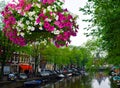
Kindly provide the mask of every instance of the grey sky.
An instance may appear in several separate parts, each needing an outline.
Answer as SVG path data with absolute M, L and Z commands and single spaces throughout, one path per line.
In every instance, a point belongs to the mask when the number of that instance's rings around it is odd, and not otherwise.
M 91 38 L 90 36 L 89 38 L 84 35 L 84 31 L 85 33 L 86 31 L 82 29 L 86 27 L 87 27 L 88 23 L 84 22 L 82 22 L 82 19 L 91 17 L 89 16 L 82 15 L 84 14 L 78 10 L 80 9 L 78 8 L 83 7 L 84 7 L 87 1 L 88 0 L 65 0 L 65 6 L 63 7 L 65 7 L 71 12 L 78 15 L 79 17 L 79 19 L 77 21 L 79 25 L 79 31 L 76 37 L 71 37 L 71 42 L 72 40 L 71 45 L 79 46 L 86 42 L 88 39 L 92 39 Z

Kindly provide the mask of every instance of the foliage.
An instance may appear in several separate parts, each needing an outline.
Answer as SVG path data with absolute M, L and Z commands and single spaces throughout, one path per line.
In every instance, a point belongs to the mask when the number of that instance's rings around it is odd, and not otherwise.
M 41 55 L 44 56 L 47 61 L 58 65 L 58 66 L 65 65 L 71 65 L 72 64 L 78 66 L 85 66 L 88 62 L 90 60 L 91 56 L 90 52 L 86 49 L 88 48 L 82 47 L 77 47 L 73 46 L 60 48 L 56 48 L 55 46 L 51 45 L 47 46 L 42 52 Z
M 8 58 L 9 57 L 11 56 L 13 51 L 14 51 L 14 48 L 11 46 L 13 46 L 11 42 L 10 44 L 10 41 L 6 38 L 2 32 L 1 30 L 0 33 L 0 61 L 3 62 L 1 61 L 6 61 Z
M 59 65 L 63 65 L 62 64 L 64 65 L 68 63 L 69 63 L 68 58 L 69 54 L 68 56 L 69 52 L 69 51 L 68 47 L 62 48 L 56 48 L 56 47 L 52 45 L 48 45 L 50 46 L 47 46 L 45 50 L 41 53 L 46 59 L 48 62 L 55 63 Z
M 120 12 L 120 1 L 118 0 L 89 0 L 89 1 L 85 7 L 80 9 L 81 12 L 82 10 L 85 14 L 90 15 L 92 15 L 92 19 L 84 20 L 87 21 L 92 22 L 92 26 L 87 28 L 89 31 L 91 27 L 92 33 L 91 31 L 90 35 L 91 35 L 99 37 L 101 40 L 102 38 L 101 44 L 103 49 L 108 51 L 108 59 L 112 60 L 110 62 L 114 63 L 114 62 L 119 64 L 120 60 L 117 59 L 120 58 L 120 38 L 119 40 L 120 34 L 120 24 L 119 26 L 120 22 L 120 14 L 119 16 Z
M 30 47 L 28 46 L 21 47 L 12 43 L 11 40 L 10 42 L 6 36 L 5 37 L 2 31 L 0 31 L 0 61 L 4 61 L 2 60 L 6 61 L 6 60 L 10 59 L 11 56 L 12 58 L 13 52 L 20 52 L 28 54 L 31 54 L 30 49 Z
M 3 31 L 5 34 L 12 42 L 21 46 L 23 46 L 30 41 L 36 41 L 36 39 L 44 40 L 45 39 L 49 42 L 52 37 L 53 41 L 57 47 L 58 47 L 66 45 L 70 42 L 70 36 L 76 36 L 77 31 L 78 29 L 78 25 L 76 24 L 76 20 L 77 16 L 74 15 L 67 11 L 69 10 L 65 9 L 62 8 L 63 2 L 58 0 L 41 0 L 43 1 L 35 0 L 19 0 L 17 1 L 13 0 L 13 2 L 8 3 L 8 4 L 2 12 L 4 19 L 3 21 L 5 25 L 3 29 Z

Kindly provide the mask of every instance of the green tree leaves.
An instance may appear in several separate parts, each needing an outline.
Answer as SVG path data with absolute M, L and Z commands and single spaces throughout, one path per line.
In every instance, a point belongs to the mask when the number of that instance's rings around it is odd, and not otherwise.
M 120 1 L 118 0 L 89 0 L 88 4 L 83 8 L 81 9 L 84 9 L 79 11 L 82 11 L 87 14 L 93 15 L 93 19 L 91 20 L 92 24 L 91 27 L 86 28 L 89 30 L 91 29 L 92 31 L 90 34 L 90 35 L 99 37 L 102 40 L 101 43 L 103 49 L 108 51 L 108 57 L 111 61 L 110 62 L 114 61 L 112 60 L 114 59 L 119 65 L 120 60 L 116 60 L 119 58 L 120 58 L 120 38 L 119 40 L 120 36 L 120 24 L 119 26 L 120 22 Z M 91 13 L 87 12 L 88 8 L 89 9 Z M 94 3 L 92 4 L 89 3 Z

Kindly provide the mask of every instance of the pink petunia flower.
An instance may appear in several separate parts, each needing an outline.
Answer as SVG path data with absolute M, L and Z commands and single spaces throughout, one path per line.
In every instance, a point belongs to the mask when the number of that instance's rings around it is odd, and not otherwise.
M 27 6 L 26 4 L 25 11 L 29 11 L 30 10 L 32 5 L 30 4 L 28 4 Z
M 16 7 L 16 5 L 14 4 L 8 4 L 7 6 L 13 9 L 17 8 Z
M 49 4 L 52 4 L 55 0 L 47 0 L 48 5 Z
M 59 28 L 63 28 L 64 26 L 64 24 L 59 21 L 55 21 L 54 24 L 58 26 Z
M 55 2 L 55 0 L 42 0 L 43 4 L 48 4 L 46 3 L 51 4 Z
M 36 24 L 37 22 L 39 25 L 40 21 L 40 19 L 39 16 L 36 20 Z
M 47 0 L 42 0 L 43 4 L 46 4 L 47 2 Z
M 44 22 L 44 28 L 47 29 L 51 26 L 50 25 L 48 22 Z
M 54 26 L 49 26 L 48 31 L 51 31 L 49 32 L 54 31 Z

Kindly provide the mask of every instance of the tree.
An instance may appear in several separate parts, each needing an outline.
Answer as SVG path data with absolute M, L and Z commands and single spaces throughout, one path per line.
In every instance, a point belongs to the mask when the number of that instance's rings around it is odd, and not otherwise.
M 119 41 L 120 33 L 120 29 L 119 31 L 120 25 L 119 27 L 120 21 L 119 22 L 120 16 L 120 7 L 119 3 L 120 4 L 119 0 L 114 0 L 116 1 L 110 0 L 87 0 L 89 1 L 85 7 L 79 10 L 82 11 L 86 14 L 88 15 L 92 15 L 92 19 L 85 20 L 91 22 L 92 22 L 92 26 L 87 28 L 89 31 L 91 27 L 92 33 L 91 31 L 90 35 L 91 35 L 99 37 L 101 40 L 102 38 L 101 44 L 103 49 L 107 51 L 108 53 L 108 58 L 110 62 L 114 63 L 119 64 L 120 60 L 117 58 L 120 58 L 120 39 Z
M 28 45 L 28 46 L 30 49 L 30 54 L 32 58 L 32 60 L 33 58 L 35 62 L 35 66 L 34 70 L 35 74 L 39 71 L 38 70 L 37 68 L 40 63 L 40 61 L 43 57 L 42 53 L 46 47 L 44 43 L 41 42 L 40 44 L 39 41 L 37 42 L 33 42 L 33 43 Z
M 15 50 L 14 47 L 15 47 L 4 35 L 1 31 L 0 29 L 0 53 L 1 51 L 0 55 L 1 69 L 0 73 L 1 71 L 1 77 L 3 77 L 3 73 L 4 65 L 5 65 L 7 60 L 11 58 L 12 55 Z
M 31 54 L 30 49 L 30 47 L 28 46 L 21 47 L 17 45 L 14 44 L 10 41 L 9 40 L 6 36 L 5 37 L 3 33 L 0 29 L 0 57 L 1 69 L 0 73 L 1 72 L 0 74 L 2 75 L 1 77 L 3 77 L 3 70 L 5 65 L 6 65 L 6 63 L 8 60 L 13 58 L 14 52 L 18 52 L 19 54 L 24 53 L 30 55 Z
M 56 48 L 55 46 L 51 45 L 49 46 L 47 46 L 44 50 L 42 54 L 44 56 L 45 56 L 47 61 L 57 65 L 58 65 L 60 68 L 63 64 L 64 66 L 75 65 L 79 67 L 81 66 L 81 67 L 86 65 L 91 58 L 92 56 L 88 49 L 85 47 L 80 47 L 72 46 L 60 48 Z
M 69 47 L 58 48 L 56 47 L 52 44 L 48 45 L 42 52 L 41 55 L 44 56 L 47 62 L 54 64 L 60 67 L 62 65 L 67 65 L 69 62 L 69 55 L 70 57 L 69 51 Z

